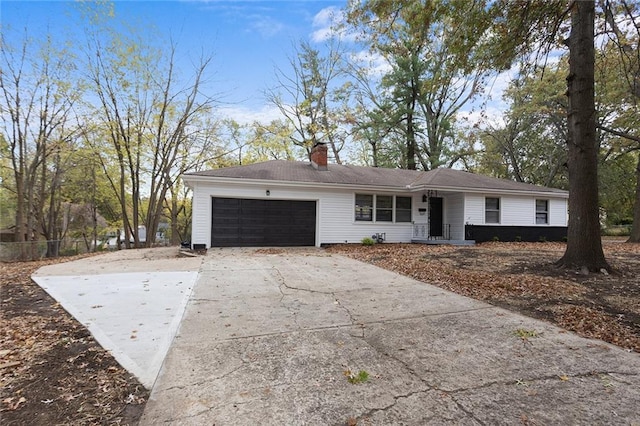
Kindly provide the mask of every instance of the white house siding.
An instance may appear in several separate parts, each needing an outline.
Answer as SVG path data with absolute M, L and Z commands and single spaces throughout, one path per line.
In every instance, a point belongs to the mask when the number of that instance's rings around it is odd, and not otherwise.
M 449 195 L 444 197 L 444 222 L 451 225 L 450 234 L 450 238 L 453 240 L 464 240 L 464 212 L 465 198 L 463 193 Z
M 210 246 L 211 220 L 211 200 L 205 191 L 201 190 L 202 184 L 198 182 L 193 184 L 192 213 L 192 244 L 206 244 L 206 248 Z
M 260 186 L 241 184 L 216 185 L 202 182 L 194 184 L 193 209 L 192 244 L 205 244 L 209 248 L 211 244 L 211 198 L 218 197 L 260 199 L 271 199 L 302 200 L 317 201 L 317 214 L 316 245 L 336 243 L 358 243 L 365 237 L 369 237 L 377 233 L 386 233 L 386 242 L 410 242 L 413 230 L 411 223 L 365 222 L 356 222 L 354 218 L 354 211 L 355 193 L 368 193 L 384 195 L 391 195 L 410 196 L 405 193 L 398 194 L 376 191 L 376 192 L 332 189 L 317 189 L 275 186 L 266 182 Z M 413 196 L 412 203 L 412 219 L 416 220 L 418 216 L 418 196 Z M 266 196 L 266 189 L 270 190 L 270 195 Z
M 567 200 L 563 198 L 553 198 L 542 196 L 521 196 L 488 194 L 487 196 L 480 194 L 472 194 L 466 193 L 464 199 L 464 211 L 465 223 L 477 225 L 485 225 L 485 197 L 496 197 L 500 198 L 500 212 L 501 218 L 500 223 L 494 225 L 509 226 L 535 226 L 535 199 L 544 199 L 549 200 L 549 226 L 567 226 Z
M 483 195 L 475 194 L 468 194 L 468 193 L 464 195 L 464 220 L 465 224 L 484 224 L 485 202 L 485 198 Z
M 515 196 L 502 196 L 500 206 L 501 221 L 500 225 L 509 226 L 535 225 L 535 197 Z
M 567 213 L 567 199 L 549 199 L 549 221 L 551 226 L 567 226 L 567 222 L 568 218 Z
M 410 194 L 397 194 L 378 191 L 374 192 L 346 190 L 339 191 L 333 190 L 322 194 L 319 218 L 320 234 L 320 244 L 343 243 L 358 243 L 364 238 L 379 233 L 384 233 L 387 242 L 407 242 L 411 240 L 412 232 L 412 223 L 367 222 L 357 222 L 354 218 L 355 193 L 364 194 L 395 195 L 406 196 Z M 415 221 L 417 214 L 417 199 L 414 195 L 412 202 L 412 217 Z

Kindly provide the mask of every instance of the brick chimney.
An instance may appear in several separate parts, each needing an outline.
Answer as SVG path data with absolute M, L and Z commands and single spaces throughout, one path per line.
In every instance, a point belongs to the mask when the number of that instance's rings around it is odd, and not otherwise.
M 328 149 L 325 143 L 316 143 L 311 150 L 310 155 L 311 164 L 316 170 L 324 171 L 328 170 L 327 163 L 327 155 Z

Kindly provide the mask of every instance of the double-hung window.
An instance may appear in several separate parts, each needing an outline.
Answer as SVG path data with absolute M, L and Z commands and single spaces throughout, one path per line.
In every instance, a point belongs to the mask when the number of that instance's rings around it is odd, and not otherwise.
M 494 198 L 486 197 L 485 200 L 485 223 L 491 223 L 500 224 L 500 198 Z
M 412 208 L 411 197 L 406 197 L 396 196 L 395 221 L 398 222 L 411 222 L 411 210 Z
M 537 199 L 535 202 L 536 206 L 536 224 L 549 224 L 549 200 L 541 200 Z
M 367 194 L 356 194 L 355 201 L 355 221 L 373 221 L 373 195 Z
M 411 197 L 406 197 L 389 195 L 355 194 L 355 221 L 378 222 L 389 222 L 404 223 L 411 222 L 412 218 L 412 201 Z
M 393 222 L 393 196 L 388 196 L 376 195 L 376 222 Z

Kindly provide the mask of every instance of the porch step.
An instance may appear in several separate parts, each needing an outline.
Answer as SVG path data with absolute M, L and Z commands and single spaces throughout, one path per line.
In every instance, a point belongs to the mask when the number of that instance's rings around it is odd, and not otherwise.
M 475 245 L 475 240 L 455 240 L 433 239 L 412 239 L 411 242 L 416 244 L 439 245 L 447 245 L 464 246 L 468 246 Z

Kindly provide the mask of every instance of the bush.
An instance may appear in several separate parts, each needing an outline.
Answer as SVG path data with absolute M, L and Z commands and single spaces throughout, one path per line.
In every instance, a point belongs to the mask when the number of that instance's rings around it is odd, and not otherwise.
M 620 226 L 613 226 L 602 229 L 601 234 L 603 236 L 629 236 L 631 231 L 631 226 L 622 225 Z
M 375 244 L 376 243 L 375 240 L 370 237 L 366 237 L 361 240 L 362 245 L 367 246 L 371 246 Z
M 500 240 L 498 236 L 494 236 L 492 239 L 493 242 L 499 242 Z
M 547 240 L 546 236 L 540 236 L 538 240 L 538 241 L 543 243 L 546 242 L 547 242 Z
M 522 241 L 522 237 L 520 236 L 515 236 L 515 242 L 520 242 Z

